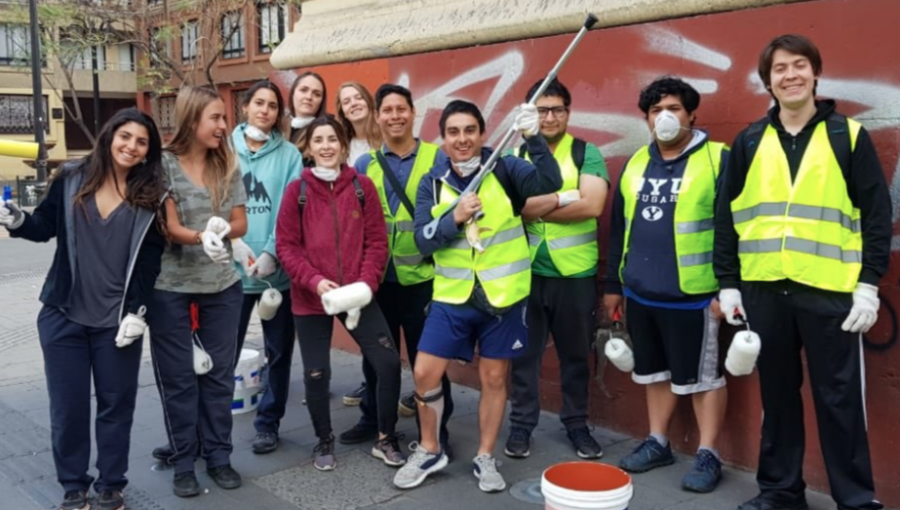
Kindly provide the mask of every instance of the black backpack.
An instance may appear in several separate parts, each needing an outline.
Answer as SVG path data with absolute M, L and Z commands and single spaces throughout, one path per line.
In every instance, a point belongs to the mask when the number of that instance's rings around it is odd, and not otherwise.
M 851 142 L 849 125 L 847 117 L 833 112 L 825 121 L 828 138 L 845 179 L 849 176 L 851 165 L 853 149 Z M 746 153 L 746 161 L 748 165 L 752 162 L 766 128 L 770 124 L 770 120 L 766 117 L 755 122 L 748 127 L 744 138 Z
M 298 207 L 301 218 L 307 201 L 307 183 L 301 179 L 300 186 L 300 193 L 298 199 Z M 353 178 L 353 186 L 354 186 L 356 195 L 362 209 L 364 210 L 365 206 L 365 198 L 364 193 L 358 179 L 358 176 L 354 175 Z
M 583 168 L 584 161 L 587 142 L 577 137 L 573 139 L 572 152 L 572 157 L 575 164 L 579 171 Z M 527 148 L 525 144 L 520 146 L 518 153 L 518 157 L 523 158 L 527 155 Z

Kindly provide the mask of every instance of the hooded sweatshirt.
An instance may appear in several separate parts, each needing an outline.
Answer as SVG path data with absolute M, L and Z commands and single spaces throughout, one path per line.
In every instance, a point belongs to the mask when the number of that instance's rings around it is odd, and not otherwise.
M 314 176 L 312 171 L 304 171 L 299 179 L 288 185 L 278 217 L 277 230 L 277 249 L 280 261 L 289 276 L 293 315 L 326 315 L 316 289 L 324 278 L 342 286 L 362 281 L 367 284 L 374 294 L 378 290 L 389 256 L 384 215 L 376 188 L 368 177 L 360 175 L 351 167 L 344 165 L 336 182 L 326 182 Z M 306 202 L 301 216 L 298 203 L 302 181 L 306 183 Z M 353 178 L 357 179 L 364 194 L 364 209 L 356 193 Z
M 690 156 L 699 151 L 707 151 L 707 133 L 694 129 L 692 141 L 677 158 L 667 160 L 662 157 L 656 143 L 651 143 L 649 147 L 650 160 L 644 172 L 644 185 L 637 200 L 628 251 L 622 275 L 622 282 L 619 281 L 619 268 L 624 252 L 625 223 L 624 210 L 625 202 L 622 194 L 621 179 L 624 169 L 620 175 L 620 184 L 614 196 L 610 231 L 608 263 L 605 280 L 606 293 L 622 295 L 622 284 L 625 288 L 625 295 L 647 305 L 671 308 L 701 308 L 706 306 L 713 295 L 686 295 L 680 289 L 673 218 L 683 176 Z M 711 163 L 718 166 L 720 177 L 725 169 L 723 162 L 728 162 L 728 150 L 723 150 L 721 159 Z M 711 172 L 708 178 L 717 182 L 717 176 Z
M 256 152 L 251 152 L 247 145 L 243 132 L 247 124 L 243 123 L 236 127 L 232 135 L 233 143 L 238 156 L 241 173 L 247 196 L 246 210 L 248 222 L 248 232 L 242 239 L 253 251 L 258 258 L 264 253 L 268 253 L 277 259 L 275 237 L 277 217 L 284 192 L 290 182 L 298 178 L 302 169 L 301 155 L 296 147 L 287 141 L 278 133 L 273 131 L 268 141 Z M 266 282 L 271 283 L 273 287 L 279 290 L 288 290 L 290 282 L 280 263 L 274 274 L 262 280 L 248 277 L 240 264 L 235 263 L 241 278 L 245 294 L 258 294 L 269 288 Z

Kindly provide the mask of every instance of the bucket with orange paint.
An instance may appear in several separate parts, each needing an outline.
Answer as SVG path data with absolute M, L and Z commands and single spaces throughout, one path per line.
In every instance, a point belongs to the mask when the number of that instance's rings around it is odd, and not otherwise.
M 627 510 L 633 495 L 632 477 L 620 469 L 603 463 L 587 462 L 566 462 L 554 465 L 544 471 L 540 487 L 545 500 L 545 510 Z

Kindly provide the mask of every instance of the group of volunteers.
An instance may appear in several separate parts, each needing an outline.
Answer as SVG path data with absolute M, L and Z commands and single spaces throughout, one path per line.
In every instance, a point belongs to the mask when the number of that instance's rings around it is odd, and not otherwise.
M 569 134 L 572 95 L 555 79 L 533 103 L 520 106 L 513 125 L 525 142 L 501 155 L 486 146 L 485 120 L 476 104 L 453 99 L 440 113 L 441 146 L 413 137 L 417 113 L 411 91 L 397 84 L 383 84 L 373 95 L 359 82 L 342 83 L 329 116 L 325 81 L 313 71 L 297 75 L 285 102 L 277 85 L 263 80 L 247 90 L 240 105 L 244 119 L 229 135 L 224 101 L 212 88 L 186 87 L 177 94 L 175 135 L 164 147 L 153 119 L 133 108 L 119 111 L 105 124 L 90 155 L 60 167 L 40 205 L 29 215 L 11 202 L 0 202 L 0 223 L 15 237 L 41 242 L 57 239 L 56 254 L 39 299 L 44 305 L 37 319 L 50 400 L 53 458 L 65 495 L 62 510 L 122 510 L 144 334 L 146 330 L 169 442 L 152 453 L 174 467 L 173 493 L 184 498 L 202 493 L 194 465 L 201 458 L 211 479 L 222 489 L 240 488 L 243 479 L 231 465 L 234 372 L 254 308 L 270 288 L 283 293 L 275 315 L 262 320 L 268 376 L 254 423 L 253 453 L 276 451 L 288 396 L 295 336 L 300 348 L 306 402 L 317 441 L 313 467 L 326 472 L 338 466 L 330 413 L 331 343 L 336 317 L 361 348 L 364 384 L 344 400 L 361 402 L 360 422 L 336 438 L 343 444 L 371 442 L 371 455 L 396 468 L 394 485 L 412 489 L 453 460 L 448 426 L 454 407 L 447 370 L 453 360 L 478 361 L 480 438 L 472 465 L 480 490 L 495 493 L 508 487 L 494 456 L 509 399 L 511 410 L 504 452 L 510 459 L 529 457 L 540 412 L 540 362 L 551 338 L 558 355 L 562 396 L 560 419 L 577 457 L 597 460 L 604 452 L 587 427 L 591 353 L 598 308 L 626 326 L 634 349 L 633 382 L 645 386 L 650 435 L 618 464 L 635 474 L 675 463 L 667 431 L 680 395 L 690 395 L 700 434 L 699 449 L 681 487 L 698 493 L 715 490 L 723 467 L 717 450 L 728 400 L 718 339 L 720 320 L 757 331 L 763 345 L 757 362 L 763 410 L 757 495 L 737 510 L 803 510 L 805 429 L 801 393 L 804 349 L 832 496 L 841 510 L 879 510 L 869 456 L 861 337 L 878 319 L 878 283 L 887 271 L 892 230 L 890 196 L 871 138 L 857 121 L 837 113 L 834 101 L 814 99 L 823 61 L 813 42 L 799 35 L 774 38 L 759 57 L 759 75 L 775 102 L 767 115 L 740 132 L 730 149 L 695 126 L 702 97 L 691 85 L 675 77 L 661 77 L 640 91 L 638 102 L 653 138 L 626 161 L 613 196 L 602 308 L 598 302 L 598 222 L 611 186 L 598 146 Z M 405 454 L 397 431 L 398 408 L 416 416 L 419 436 Z M 97 480 L 88 474 L 91 451 L 91 380 L 96 397 Z M 401 397 L 401 337 L 414 374 L 415 390 Z M 473 191 L 470 187 L 489 158 L 497 163 Z

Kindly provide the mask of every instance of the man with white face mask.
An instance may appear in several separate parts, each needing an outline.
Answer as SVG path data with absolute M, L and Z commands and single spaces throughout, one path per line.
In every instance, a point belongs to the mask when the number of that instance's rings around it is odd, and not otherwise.
M 691 395 L 701 435 L 695 464 L 682 480 L 682 489 L 698 492 L 712 492 L 721 478 L 721 463 L 714 447 L 724 419 L 727 397 L 725 382 L 718 360 L 718 331 L 720 312 L 715 296 L 718 286 L 712 267 L 714 202 L 718 178 L 722 174 L 729 150 L 724 144 L 710 141 L 706 132 L 692 128 L 701 97 L 693 87 L 678 78 L 662 77 L 641 91 L 639 105 L 653 134 L 653 141 L 636 152 L 625 165 L 613 203 L 604 307 L 611 320 L 619 320 L 624 315 L 634 348 L 633 381 L 646 386 L 650 436 L 618 464 L 626 471 L 640 473 L 676 462 L 666 435 L 679 395 Z

